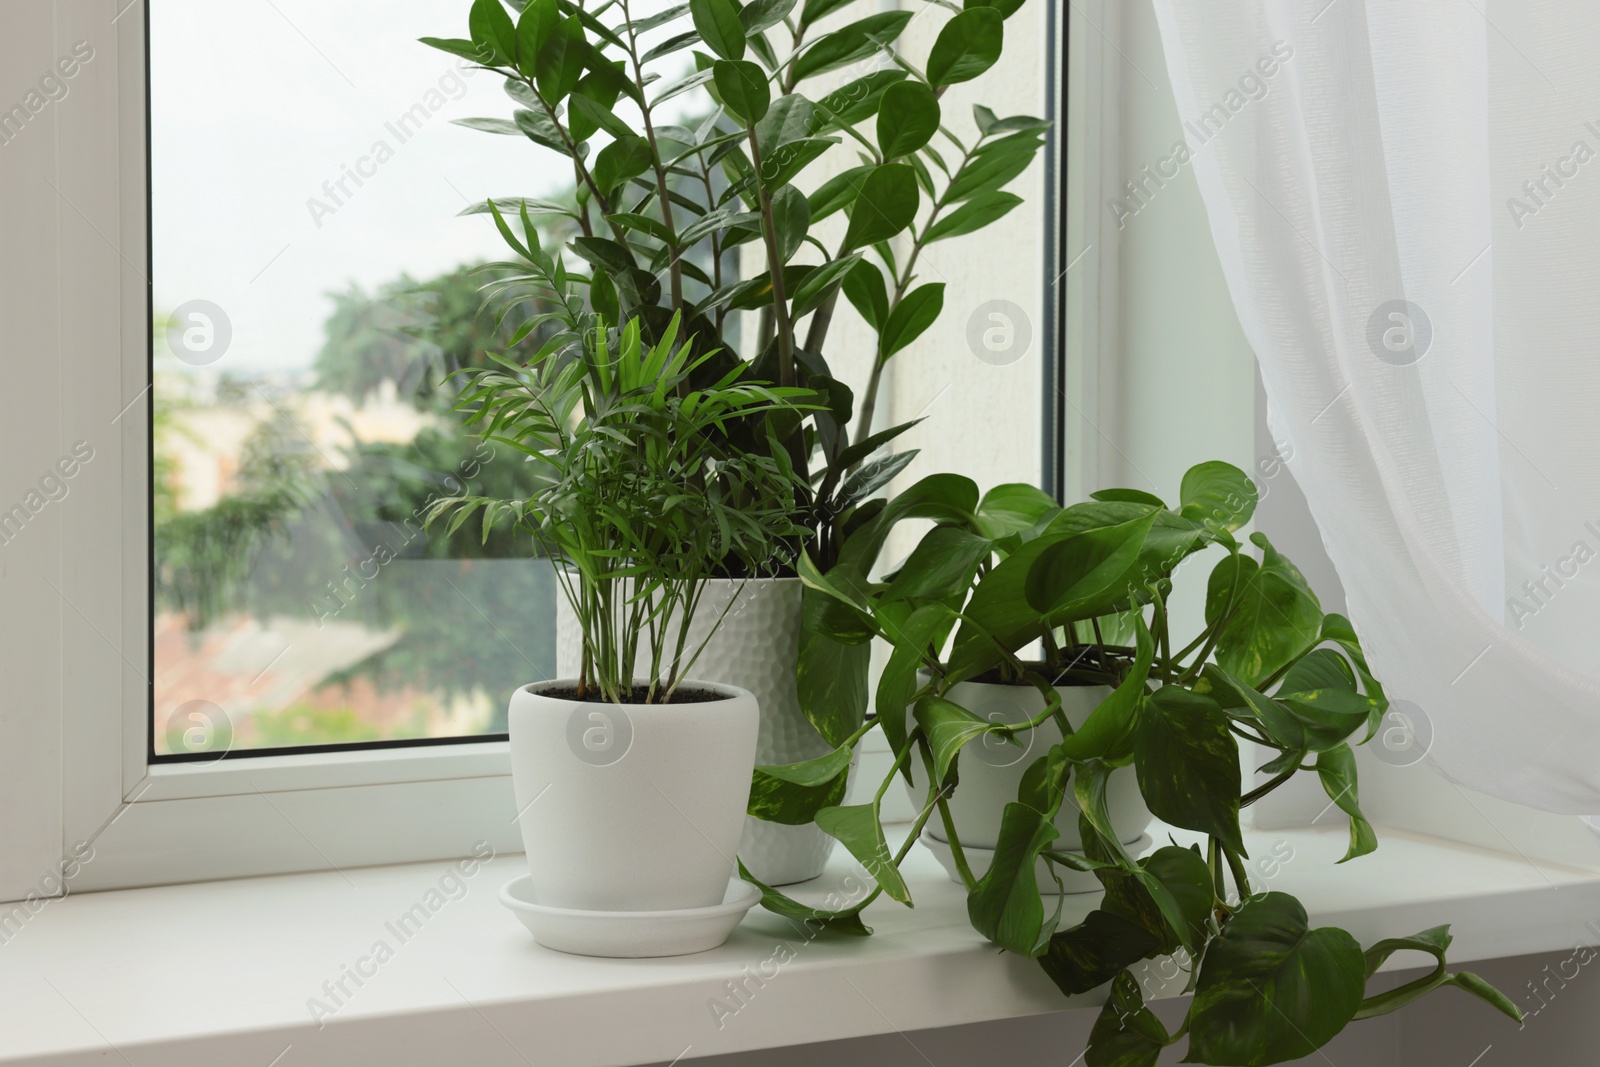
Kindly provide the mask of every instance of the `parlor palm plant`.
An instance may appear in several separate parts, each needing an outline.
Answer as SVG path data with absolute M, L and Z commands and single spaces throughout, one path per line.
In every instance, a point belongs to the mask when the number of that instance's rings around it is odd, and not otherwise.
M 467 428 L 482 438 L 520 453 L 535 470 L 535 489 L 519 500 L 467 495 L 440 499 L 430 511 L 430 521 L 448 513 L 450 534 L 478 514 L 484 539 L 500 524 L 522 531 L 557 566 L 558 582 L 582 629 L 582 655 L 575 697 L 619 704 L 671 702 L 699 652 L 687 641 L 706 578 L 729 566 L 767 558 L 781 543 L 795 539 L 794 498 L 804 486 L 775 440 L 747 450 L 734 446 L 729 424 L 783 414 L 796 422 L 807 409 L 808 390 L 770 386 L 751 380 L 744 366 L 735 366 L 707 385 L 695 386 L 690 380 L 716 353 L 694 354 L 698 349 L 673 320 L 654 344 L 644 340 L 638 319 L 617 330 L 573 300 L 562 264 L 538 248 L 536 232 L 525 216 L 523 241 L 498 217 L 557 309 L 535 320 L 561 326 L 526 363 L 493 353 L 490 367 L 460 372 L 465 381 L 455 404 Z M 649 665 L 642 683 L 634 684 L 639 664 Z

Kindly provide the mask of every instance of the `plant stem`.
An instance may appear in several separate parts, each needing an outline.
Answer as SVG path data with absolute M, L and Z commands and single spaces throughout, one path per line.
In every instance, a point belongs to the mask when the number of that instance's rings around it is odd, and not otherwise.
M 779 349 L 778 383 L 780 387 L 793 387 L 796 383 L 793 324 L 790 319 L 784 283 L 782 254 L 778 244 L 771 196 L 761 180 L 762 159 L 754 127 L 750 126 L 747 131 L 761 208 L 763 234 L 767 248 L 773 291 L 772 309 L 775 319 Z
M 1266 783 L 1241 797 L 1240 804 L 1241 808 L 1251 805 L 1264 797 L 1286 782 L 1300 770 L 1297 762 Z
M 934 766 L 929 745 L 924 737 L 918 736 L 916 742 L 929 782 L 929 795 L 938 810 L 955 865 L 969 894 L 975 887 L 978 881 L 973 875 L 968 864 L 950 813 L 943 784 L 934 780 Z
M 637 38 L 631 17 L 630 0 L 621 0 L 624 18 L 628 27 L 628 48 L 634 71 L 634 81 L 639 93 L 639 103 L 657 186 L 657 192 L 664 225 L 669 232 L 676 235 L 669 192 L 667 171 L 662 162 L 653 123 L 652 108 L 647 100 L 637 45 Z M 683 308 L 683 282 L 678 248 L 674 245 L 668 245 L 670 290 L 673 310 L 679 313 Z

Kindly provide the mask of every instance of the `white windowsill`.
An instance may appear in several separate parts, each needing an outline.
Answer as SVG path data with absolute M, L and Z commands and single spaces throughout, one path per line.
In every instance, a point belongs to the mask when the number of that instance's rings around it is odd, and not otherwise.
M 522 855 L 501 856 L 477 869 L 460 898 L 447 901 L 403 944 L 387 924 L 424 899 L 449 866 L 442 862 L 74 895 L 48 903 L 0 947 L 0 995 L 7 1021 L 0 1033 L 0 1062 L 105 1063 L 183 1067 L 223 1063 L 283 1067 L 360 1063 L 637 1064 L 1037 1014 L 1069 1006 L 1033 963 L 998 953 L 968 927 L 963 895 L 919 846 L 905 866 L 917 909 L 880 901 L 865 913 L 873 938 L 811 940 L 787 922 L 757 908 L 721 949 L 685 958 L 627 961 L 573 957 L 541 949 L 496 899 L 501 885 L 525 869 Z M 1342 827 L 1246 832 L 1253 855 L 1294 854 L 1267 886 L 1299 894 L 1317 923 L 1344 925 L 1365 943 L 1449 921 L 1457 935 L 1451 958 L 1458 962 L 1570 948 L 1600 907 L 1600 874 L 1381 828 L 1378 853 L 1336 868 L 1347 837 Z M 307 1003 L 337 979 L 382 940 L 394 951 L 346 1002 L 319 1030 Z M 838 855 L 814 888 L 841 887 L 854 865 Z M 1087 909 L 1094 896 L 1069 898 L 1063 926 Z M 727 987 L 740 979 L 750 991 L 742 1008 Z M 717 1023 L 713 1000 L 740 1010 Z M 746 979 L 776 958 L 776 977 Z

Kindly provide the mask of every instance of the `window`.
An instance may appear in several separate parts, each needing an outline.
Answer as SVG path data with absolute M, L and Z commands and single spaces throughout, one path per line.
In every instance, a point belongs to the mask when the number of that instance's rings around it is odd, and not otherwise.
M 446 0 L 318 5 L 287 0 L 236 10 L 190 0 L 122 1 L 117 11 L 25 18 L 19 29 L 45 68 L 85 42 L 69 95 L 0 149 L 0 173 L 25 161 L 17 204 L 57 226 L 24 233 L 15 260 L 31 264 L 12 299 L 64 310 L 27 344 L 63 357 L 16 378 L 31 402 L 12 426 L 40 445 L 4 457 L 18 482 L 34 480 L 82 440 L 92 450 L 63 499 L 5 548 L 11 573 L 43 574 L 12 619 L 6 661 L 35 716 L 3 725 L 0 821 L 0 899 L 25 893 L 79 844 L 93 850 L 72 885 L 75 890 L 465 855 L 481 837 L 498 849 L 517 849 L 500 718 L 509 686 L 554 669 L 553 596 L 518 547 L 420 532 L 416 508 L 455 479 L 516 478 L 513 462 L 462 450 L 439 406 L 438 377 L 487 343 L 496 325 L 473 314 L 465 267 L 499 255 L 500 240 L 484 217 L 457 214 L 485 195 L 560 195 L 567 184 L 528 140 L 462 128 L 452 120 L 510 115 L 501 87 L 414 43 L 417 36 L 459 34 L 466 9 Z M 920 268 L 962 297 L 884 384 L 884 418 L 931 417 L 905 440 L 923 453 L 907 476 L 958 469 L 985 483 L 1040 478 L 1045 441 L 1035 389 L 1055 348 L 1045 313 L 1044 167 L 1017 184 L 1027 203 L 980 242 L 937 246 Z M 1048 113 L 1044 77 L 990 80 L 980 96 L 1006 113 Z M 1024 61 L 1044 71 L 1046 4 L 1035 35 L 1015 34 Z M 838 336 L 870 335 L 842 309 Z M 250 49 L 218 49 L 217 40 L 249 40 Z

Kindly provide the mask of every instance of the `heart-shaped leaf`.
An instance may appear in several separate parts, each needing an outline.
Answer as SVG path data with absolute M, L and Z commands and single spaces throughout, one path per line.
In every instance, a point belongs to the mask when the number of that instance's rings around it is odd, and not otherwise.
M 1366 976 L 1362 949 L 1347 932 L 1334 928 L 1309 929 L 1305 909 L 1288 893 L 1270 892 L 1245 902 L 1211 943 L 1203 959 L 1190 1014 L 1189 1059 L 1193 1062 L 1254 1067 L 1309 1056 L 1342 1030 L 1360 1007 Z
M 823 808 L 816 816 L 816 825 L 845 846 L 892 899 L 908 904 L 911 900 L 909 892 L 888 848 L 876 803 Z
M 748 808 L 748 815 L 767 821 L 790 825 L 804 825 L 811 822 L 822 808 L 839 804 L 844 796 L 852 754 L 848 748 L 840 747 L 818 758 L 798 763 L 780 766 L 759 766 L 755 768 Z
M 1006 804 L 990 867 L 967 897 L 968 916 L 975 930 L 1002 948 L 1029 957 L 1042 953 L 1053 930 L 1047 923 L 1036 874 L 1037 858 L 1060 834 L 1049 818 L 1028 806 L 1015 802 Z
M 1180 490 L 1181 512 L 1184 516 L 1200 523 L 1208 529 L 1220 529 L 1231 533 L 1242 527 L 1253 515 L 1258 499 L 1257 489 L 1249 477 L 1235 466 L 1219 461 L 1212 461 L 1194 466 L 1184 474 Z
M 1212 571 L 1208 585 L 1205 613 L 1207 624 L 1220 627 L 1214 656 L 1217 664 L 1249 685 L 1257 686 L 1300 657 L 1319 640 L 1323 619 L 1319 602 L 1296 567 L 1273 549 L 1264 535 L 1257 533 L 1250 539 L 1264 550 L 1261 564 L 1235 553 L 1220 561 Z
M 1316 764 L 1318 776 L 1328 796 L 1349 817 L 1350 833 L 1350 846 L 1340 863 L 1376 851 L 1378 843 L 1374 829 L 1360 810 L 1356 761 L 1353 752 L 1346 743 L 1319 753 Z
M 1135 736 L 1137 774 L 1141 792 L 1152 813 L 1170 824 L 1213 835 L 1237 854 L 1246 855 L 1238 820 L 1241 795 L 1237 744 L 1228 727 L 1228 716 L 1214 700 L 1172 684 L 1155 691 L 1141 706 Z

